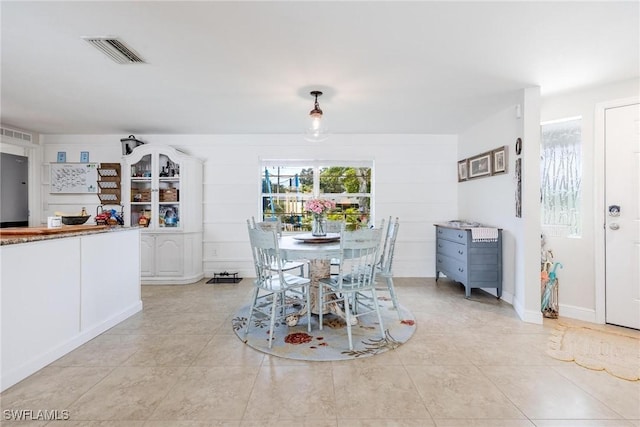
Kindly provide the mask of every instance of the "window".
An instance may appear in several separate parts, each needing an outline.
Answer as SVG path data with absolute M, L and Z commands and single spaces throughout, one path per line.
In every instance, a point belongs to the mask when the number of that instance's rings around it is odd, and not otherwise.
M 337 208 L 326 217 L 331 220 L 344 220 L 352 226 L 369 222 L 371 211 L 371 202 L 372 162 L 306 161 L 263 161 L 261 167 L 261 204 L 263 219 L 279 218 L 287 231 L 310 230 L 311 215 L 303 210 L 305 200 L 317 197 L 334 200 Z
M 542 227 L 548 235 L 580 237 L 581 233 L 581 186 L 582 180 L 581 129 L 582 119 L 579 117 L 543 123 L 541 127 L 541 210 Z

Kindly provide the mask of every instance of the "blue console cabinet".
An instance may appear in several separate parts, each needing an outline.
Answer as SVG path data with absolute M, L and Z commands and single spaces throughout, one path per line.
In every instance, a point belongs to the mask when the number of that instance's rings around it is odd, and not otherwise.
M 496 288 L 499 299 L 502 293 L 502 230 L 498 229 L 498 241 L 473 241 L 471 228 L 458 227 L 436 224 L 436 282 L 441 272 L 452 280 L 462 283 L 465 287 L 465 295 L 468 299 L 472 288 Z

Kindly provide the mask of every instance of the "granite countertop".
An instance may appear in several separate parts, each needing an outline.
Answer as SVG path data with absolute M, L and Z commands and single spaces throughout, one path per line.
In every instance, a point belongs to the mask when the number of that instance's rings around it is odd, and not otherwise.
M 42 231 L 47 227 L 35 227 L 22 229 L 22 234 L 11 234 L 11 230 L 6 232 L 10 234 L 3 233 L 3 229 L 0 229 L 0 246 L 33 242 L 89 235 L 111 232 L 124 231 L 135 229 L 139 227 L 127 227 L 117 226 L 113 227 L 107 226 L 99 226 L 63 226 L 62 229 L 57 230 L 51 234 L 44 234 Z M 33 230 L 33 234 L 29 234 L 29 230 Z M 81 228 L 71 228 L 73 227 L 83 227 Z

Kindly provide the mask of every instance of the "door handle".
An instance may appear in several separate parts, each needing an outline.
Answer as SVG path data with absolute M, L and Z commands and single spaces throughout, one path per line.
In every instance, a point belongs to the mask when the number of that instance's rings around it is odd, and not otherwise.
M 618 223 L 610 223 L 609 226 L 610 229 L 613 230 L 618 230 L 620 227 Z

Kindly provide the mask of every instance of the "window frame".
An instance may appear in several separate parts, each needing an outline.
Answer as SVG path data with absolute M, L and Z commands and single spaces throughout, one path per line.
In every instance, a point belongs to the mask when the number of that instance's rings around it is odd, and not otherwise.
M 261 190 L 263 189 L 264 177 L 264 168 L 280 167 L 305 168 L 313 168 L 313 189 L 311 193 L 300 193 L 302 201 L 312 198 L 327 198 L 335 200 L 346 197 L 350 198 L 365 197 L 369 198 L 368 223 L 374 223 L 374 187 L 375 167 L 374 160 L 321 160 L 299 159 L 260 159 L 259 179 Z M 371 190 L 367 193 L 321 193 L 320 188 L 320 178 L 321 168 L 329 168 L 331 167 L 362 168 L 369 168 L 371 173 L 369 185 Z M 266 218 L 263 202 L 265 197 L 269 197 L 269 193 L 260 191 L 259 195 L 258 210 L 258 219 Z

